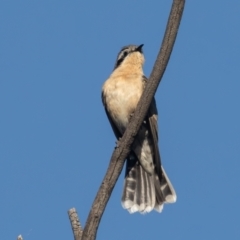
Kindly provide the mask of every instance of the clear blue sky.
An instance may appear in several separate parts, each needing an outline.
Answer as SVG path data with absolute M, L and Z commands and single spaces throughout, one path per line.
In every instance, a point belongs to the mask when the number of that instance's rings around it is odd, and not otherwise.
M 144 68 L 145 74 L 149 76 L 160 45 L 171 5 L 171 1 L 84 1 L 4 1 L 0 2 L 0 160 L 0 238 L 4 240 L 16 239 L 17 234 L 22 234 L 25 240 L 56 239 L 73 239 L 67 213 L 68 208 L 76 207 L 82 223 L 84 224 L 96 193 L 104 175 L 115 144 L 115 139 L 101 103 L 101 87 L 111 72 L 118 52 L 123 45 L 144 43 L 144 50 L 146 61 Z M 182 240 L 189 239 L 240 239 L 240 173 L 240 26 L 240 0 L 224 1 L 187 1 L 177 40 L 167 69 L 156 94 L 160 118 L 160 149 L 163 163 L 179 197 L 175 204 L 165 206 L 161 215 L 155 212 L 145 215 L 136 214 L 131 215 L 120 206 L 123 181 L 123 173 L 114 190 L 99 227 L 98 236 L 99 240 L 146 239 Z

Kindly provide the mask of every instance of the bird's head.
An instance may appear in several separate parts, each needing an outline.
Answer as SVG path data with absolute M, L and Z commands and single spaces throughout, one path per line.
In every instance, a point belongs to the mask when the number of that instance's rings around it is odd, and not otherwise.
M 144 56 L 142 50 L 143 44 L 142 44 L 138 46 L 136 45 L 132 45 L 124 46 L 120 51 L 117 57 L 117 58 L 114 69 L 115 69 L 121 66 L 128 65 L 133 65 L 137 67 L 141 67 L 141 69 L 144 63 Z

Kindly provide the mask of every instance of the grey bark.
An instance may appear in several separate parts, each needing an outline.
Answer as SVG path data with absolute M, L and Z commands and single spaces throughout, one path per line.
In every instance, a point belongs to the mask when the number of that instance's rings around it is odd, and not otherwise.
M 83 231 L 78 217 L 77 212 L 75 208 L 73 208 L 68 211 L 69 218 L 71 225 L 74 237 L 74 240 L 81 240 Z

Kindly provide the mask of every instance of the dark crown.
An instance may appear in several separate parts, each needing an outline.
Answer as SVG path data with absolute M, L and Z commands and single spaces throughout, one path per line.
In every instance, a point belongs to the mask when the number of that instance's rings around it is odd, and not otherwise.
M 138 52 L 142 53 L 142 50 L 143 44 L 142 44 L 138 46 L 136 45 L 130 45 L 122 47 L 122 48 L 119 53 L 117 57 L 117 58 L 114 69 L 115 69 L 120 66 L 120 65 L 127 56 L 134 52 Z

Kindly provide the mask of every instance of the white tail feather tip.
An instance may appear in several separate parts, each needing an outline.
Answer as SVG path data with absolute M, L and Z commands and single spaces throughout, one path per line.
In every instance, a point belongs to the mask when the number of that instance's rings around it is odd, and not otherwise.
M 158 212 L 161 213 L 163 209 L 163 204 L 161 205 L 157 205 L 153 208 Z
M 175 195 L 168 195 L 168 197 L 167 195 L 165 199 L 167 203 L 175 203 L 177 199 L 177 196 Z

